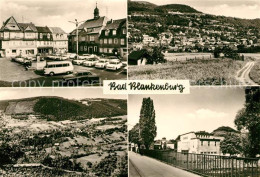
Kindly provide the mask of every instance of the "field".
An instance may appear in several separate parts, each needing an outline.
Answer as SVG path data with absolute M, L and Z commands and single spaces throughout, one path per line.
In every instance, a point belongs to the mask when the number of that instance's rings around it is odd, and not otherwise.
M 256 62 L 255 64 L 251 70 L 249 74 L 250 79 L 251 79 L 256 83 L 260 85 L 260 76 L 259 78 L 260 74 L 260 61 Z
M 154 65 L 138 66 L 130 66 L 128 70 L 129 79 L 135 80 L 136 79 L 144 80 L 147 79 L 149 80 L 154 79 L 176 79 L 180 80 L 183 79 L 187 79 L 191 81 L 191 85 L 214 85 L 235 84 L 236 82 L 235 75 L 236 77 L 236 72 L 244 66 L 246 62 L 240 61 L 236 61 L 229 59 L 196 59 L 198 60 L 180 61 L 168 61 L 167 63 Z

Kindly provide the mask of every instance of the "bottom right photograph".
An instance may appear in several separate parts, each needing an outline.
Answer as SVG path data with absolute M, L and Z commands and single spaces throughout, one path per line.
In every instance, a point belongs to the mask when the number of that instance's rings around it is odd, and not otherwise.
M 230 177 L 235 177 L 239 176 L 248 177 L 260 177 L 260 91 L 259 87 L 232 87 L 228 88 L 210 87 L 192 87 L 189 94 L 183 95 L 129 95 L 128 102 L 128 127 L 129 135 L 128 139 L 129 161 L 129 176 L 132 177 L 181 177 L 212 176 L 217 177 L 221 176 Z

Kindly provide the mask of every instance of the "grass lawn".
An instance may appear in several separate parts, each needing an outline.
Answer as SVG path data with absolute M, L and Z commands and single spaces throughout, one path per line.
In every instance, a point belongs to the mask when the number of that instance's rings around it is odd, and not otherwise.
M 255 64 L 251 70 L 249 74 L 250 79 L 251 79 L 256 83 L 260 85 L 260 76 L 259 78 L 260 74 L 260 61 L 256 62 Z
M 142 80 L 146 79 L 148 80 L 163 79 L 167 79 L 190 80 L 191 85 L 212 85 L 233 84 L 237 83 L 235 77 L 238 70 L 244 66 L 246 62 L 240 61 L 236 61 L 229 59 L 210 59 L 208 60 L 195 60 L 179 62 L 169 62 L 162 64 L 155 65 L 137 66 L 129 66 L 128 73 L 130 80 L 135 80 L 139 79 Z

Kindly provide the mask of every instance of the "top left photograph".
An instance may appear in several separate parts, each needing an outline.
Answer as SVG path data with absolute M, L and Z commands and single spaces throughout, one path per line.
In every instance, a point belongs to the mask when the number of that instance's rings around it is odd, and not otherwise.
M 0 28 L 0 87 L 77 87 L 102 86 L 104 80 L 127 80 L 127 0 L 49 0 L 0 0 L 0 19 L 1 23 Z

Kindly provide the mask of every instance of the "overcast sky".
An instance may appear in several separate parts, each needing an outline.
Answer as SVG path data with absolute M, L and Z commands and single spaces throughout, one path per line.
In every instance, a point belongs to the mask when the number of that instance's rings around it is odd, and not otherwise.
M 260 18 L 260 0 L 145 0 L 147 1 L 158 5 L 171 4 L 183 4 L 188 5 L 192 7 L 201 12 L 216 15 L 221 15 L 235 17 L 250 19 Z M 136 0 L 139 1 L 141 0 Z
M 126 18 L 127 14 L 127 0 L 0 0 L 0 17 L 1 23 L 11 16 L 14 16 L 18 22 L 33 22 L 35 25 L 44 26 L 46 25 L 51 27 L 54 26 L 60 27 L 67 32 L 71 32 L 75 28 L 74 24 L 67 22 L 69 21 L 73 21 L 77 18 L 79 22 L 81 21 L 93 18 L 93 13 L 97 3 L 100 12 L 100 16 L 106 16 L 111 19 L 115 19 Z
M 103 89 L 101 88 L 84 88 L 80 87 L 82 88 L 7 88 L 9 89 L 4 88 L 0 88 L 0 100 L 4 100 L 15 99 L 25 98 L 41 96 L 57 96 L 70 99 L 74 99 L 93 98 L 102 98 L 123 99 L 127 99 L 127 96 L 118 94 L 119 95 L 104 95 L 103 93 Z
M 192 131 L 206 131 L 211 132 L 221 126 L 229 126 L 235 129 L 234 121 L 237 111 L 243 107 L 245 100 L 244 90 L 240 88 L 218 88 L 191 88 L 191 94 L 185 95 L 129 95 L 128 104 L 128 118 L 129 128 L 131 129 L 139 120 L 140 111 L 142 103 L 142 99 L 150 96 L 153 100 L 156 114 L 157 135 L 156 139 L 160 139 L 165 136 L 168 139 L 175 139 L 178 135 Z

